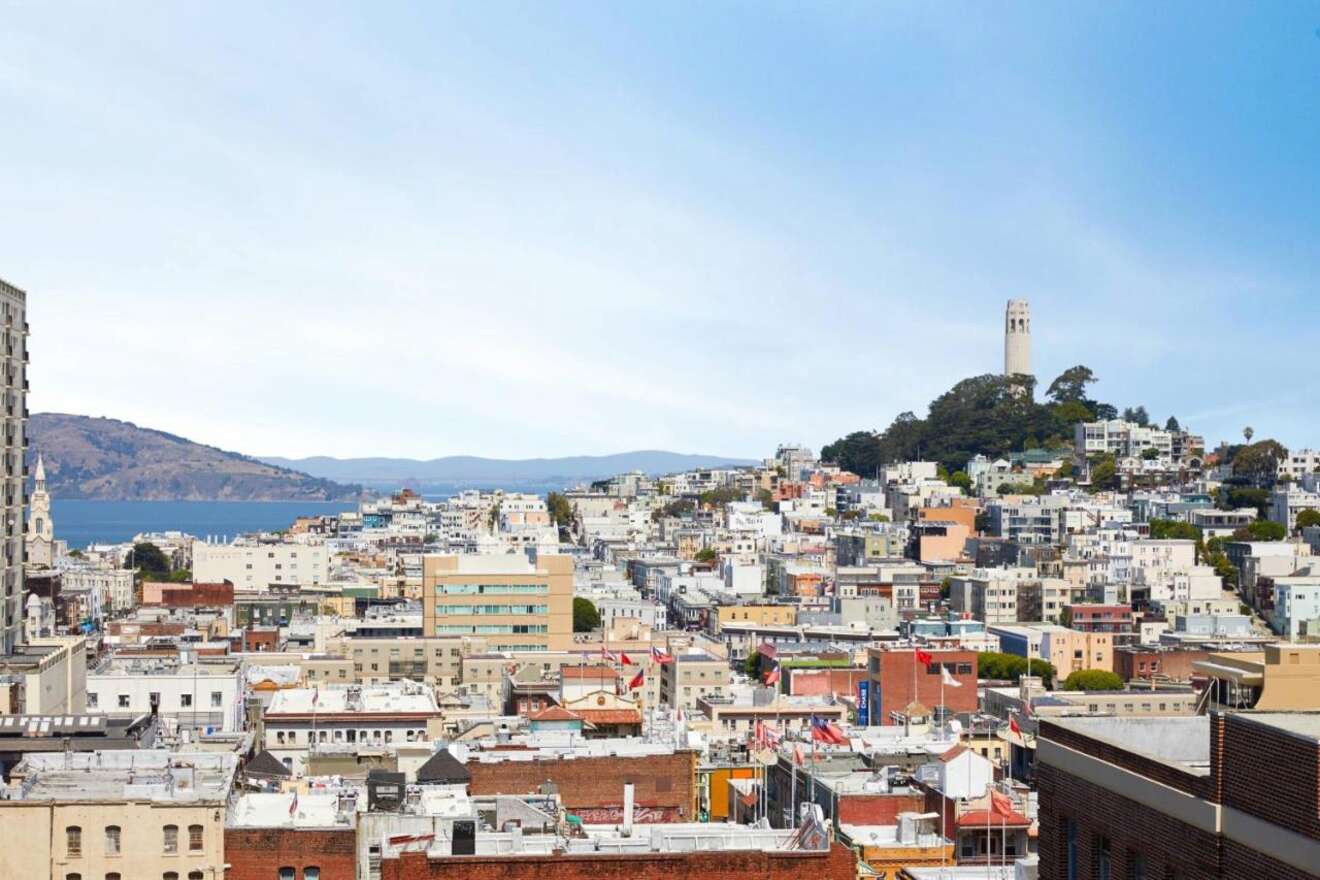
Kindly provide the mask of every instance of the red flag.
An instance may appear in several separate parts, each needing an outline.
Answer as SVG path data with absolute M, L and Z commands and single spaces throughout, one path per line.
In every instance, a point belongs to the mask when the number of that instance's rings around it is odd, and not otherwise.
M 606 647 L 602 646 L 601 652 L 602 659 L 608 662 L 618 662 L 618 657 L 613 652 L 609 651 Z
M 781 669 L 778 663 L 776 663 L 765 676 L 765 685 L 774 685 L 778 684 L 781 678 Z
M 1008 797 L 1001 793 L 992 789 L 991 792 L 991 798 L 992 812 L 997 812 L 1005 816 L 1014 814 L 1013 803 Z
M 673 661 L 673 656 L 663 652 L 658 647 L 653 645 L 651 649 L 651 657 L 654 662 L 662 664 L 666 664 Z
M 934 662 L 933 656 L 929 653 L 921 649 L 915 649 L 915 654 L 916 662 L 922 665 L 929 666 Z
M 621 652 L 619 659 L 620 659 L 621 665 L 627 666 L 630 665 L 634 665 L 630 658 L 626 654 Z
M 795 745 L 793 756 L 794 763 L 801 767 L 804 763 L 804 759 L 801 745 Z
M 642 687 L 644 683 L 645 670 L 639 670 L 635 676 L 630 681 L 628 686 L 629 690 L 635 690 Z
M 756 720 L 754 727 L 754 737 L 755 743 L 759 746 L 764 746 L 765 740 L 765 726 L 761 720 Z
M 1022 732 L 1018 724 L 1014 715 L 1010 715 L 1009 722 L 1010 731 L 1014 734 L 1021 736 Z
M 296 790 L 295 792 L 288 811 L 289 816 L 294 816 L 297 810 L 298 804 L 298 794 Z

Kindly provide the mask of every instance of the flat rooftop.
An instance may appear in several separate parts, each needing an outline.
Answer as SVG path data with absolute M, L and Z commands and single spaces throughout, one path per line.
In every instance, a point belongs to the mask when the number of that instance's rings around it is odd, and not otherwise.
M 237 756 L 223 753 L 177 753 L 164 750 L 122 750 L 73 753 L 28 754 L 11 773 L 22 778 L 22 783 L 6 793 L 10 800 L 53 801 L 128 800 L 178 803 L 224 801 L 231 787 L 237 765 Z
M 1238 717 L 1280 729 L 1300 737 L 1320 741 L 1320 712 L 1246 712 L 1237 714 Z
M 368 714 L 407 713 L 437 713 L 438 708 L 434 695 L 428 688 L 404 684 L 393 686 L 331 686 L 320 688 L 293 688 L 277 691 L 266 711 L 267 715 L 316 713 L 323 714 L 354 712 Z
M 1126 718 L 1112 717 L 1049 719 L 1049 723 L 1093 739 L 1105 742 L 1126 751 L 1177 767 L 1185 772 L 1208 775 L 1210 771 L 1210 717 L 1206 715 L 1188 716 Z

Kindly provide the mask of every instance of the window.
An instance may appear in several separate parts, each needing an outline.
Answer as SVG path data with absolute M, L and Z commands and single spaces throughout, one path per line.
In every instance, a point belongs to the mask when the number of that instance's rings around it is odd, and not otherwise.
M 77 858 L 81 856 L 81 828 L 78 826 L 68 826 L 66 829 L 66 853 L 69 858 Z
M 163 827 L 163 845 L 164 853 L 169 854 L 174 854 L 178 852 L 178 826 L 174 825 L 167 825 Z
M 119 694 L 117 703 L 119 709 L 126 709 L 130 708 L 130 696 L 126 694 Z
M 212 708 L 222 708 L 223 696 L 222 692 L 212 691 L 210 697 L 210 704 Z
M 121 875 L 117 872 L 110 872 L 105 875 L 105 880 L 121 880 Z
M 303 871 L 303 876 L 304 880 L 320 880 L 320 871 L 318 866 L 306 866 Z
M 186 693 L 180 695 L 180 704 L 181 708 L 190 708 L 192 705 L 192 695 Z
M 81 874 L 77 873 L 69 873 L 65 875 L 65 880 L 82 880 Z
M 1066 880 L 1078 880 L 1078 832 L 1076 820 L 1071 819 L 1064 819 L 1066 848 Z
M 1146 859 L 1144 855 L 1134 852 L 1129 852 L 1130 876 L 1131 880 L 1147 880 L 1148 875 Z
M 199 824 L 194 824 L 189 826 L 189 850 L 193 852 L 201 851 L 204 847 L 204 837 L 203 826 Z
M 1096 839 L 1095 851 L 1096 857 L 1096 880 L 1112 880 L 1112 873 L 1110 849 L 1110 844 L 1107 838 L 1101 836 Z
M 296 868 L 285 866 L 278 869 L 278 880 L 296 880 Z
M 99 698 L 97 692 L 87 692 L 87 708 L 94 709 L 98 707 Z
M 112 825 L 105 828 L 105 853 L 108 855 L 118 855 L 121 851 L 121 827 Z
M 162 880 L 179 880 L 179 876 L 177 872 L 171 871 L 165 872 L 162 876 Z
M 202 871 L 198 870 L 196 871 L 191 871 L 188 875 L 188 880 L 204 880 L 204 876 Z

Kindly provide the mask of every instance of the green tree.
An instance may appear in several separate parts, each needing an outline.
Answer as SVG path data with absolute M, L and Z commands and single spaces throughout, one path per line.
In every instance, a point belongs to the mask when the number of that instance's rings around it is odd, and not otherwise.
M 746 675 L 754 679 L 759 679 L 760 657 L 759 652 L 752 651 L 746 658 L 744 662 L 744 671 Z
M 1053 380 L 1046 393 L 1047 398 L 1057 404 L 1062 404 L 1066 402 L 1083 403 L 1086 398 L 1086 387 L 1098 380 L 1091 369 L 1083 365 L 1077 365 L 1066 370 Z
M 1085 669 L 1072 672 L 1065 680 L 1063 684 L 1063 689 L 1073 691 L 1110 691 L 1121 690 L 1125 687 L 1122 678 L 1112 671 L 1097 669 Z
M 1300 530 L 1307 527 L 1320 525 L 1320 511 L 1313 508 L 1308 508 L 1299 512 L 1296 517 L 1296 528 Z
M 576 596 L 573 600 L 573 631 L 577 633 L 590 632 L 598 628 L 601 622 L 599 613 L 595 605 L 588 599 Z
M 1235 509 L 1249 507 L 1254 508 L 1258 517 L 1268 517 L 1271 499 L 1269 490 L 1243 486 L 1225 485 L 1220 487 L 1217 493 L 1217 505 L 1222 509 Z
M 651 515 L 652 520 L 657 522 L 668 517 L 682 518 L 693 512 L 696 507 L 690 499 L 676 499 L 661 507 L 654 510 Z
M 1053 412 L 1056 419 L 1063 424 L 1075 424 L 1081 422 L 1088 422 L 1094 420 L 1094 413 L 1083 403 L 1079 401 L 1065 401 L 1053 407 Z
M 1120 480 L 1117 470 L 1114 456 L 1106 453 L 1091 469 L 1091 487 L 1093 491 L 1110 491 L 1120 489 Z
M 1125 409 L 1123 413 L 1123 420 L 1145 427 L 1150 425 L 1150 418 L 1144 406 L 1138 406 L 1134 408 L 1130 407 Z
M 695 562 L 707 563 L 715 561 L 718 557 L 718 553 L 713 548 L 703 548 L 694 555 Z
M 1242 540 L 1265 542 L 1282 541 L 1287 537 L 1287 530 L 1282 524 L 1269 520 L 1258 520 L 1251 523 L 1244 529 L 1239 529 L 1233 536 Z
M 1171 432 L 1181 432 L 1181 427 L 1177 418 L 1171 415 L 1167 420 L 1165 424 L 1165 430 Z
M 148 542 L 134 544 L 132 551 L 132 565 L 141 575 L 144 580 L 163 580 L 167 578 L 171 569 L 169 560 L 156 544 Z
M 550 516 L 555 525 L 561 528 L 566 528 L 571 526 L 574 520 L 574 513 L 572 505 L 564 495 L 558 492 L 550 492 L 546 498 L 546 505 Z
M 1199 528 L 1184 521 L 1164 519 L 1152 519 L 1148 524 L 1151 538 L 1160 539 L 1187 539 L 1199 541 L 1203 535 Z
M 733 487 L 720 487 L 703 493 L 698 497 L 702 506 L 723 507 L 731 502 L 743 500 L 745 494 Z
M 961 489 L 966 492 L 970 493 L 972 489 L 972 482 L 970 476 L 963 470 L 957 470 L 950 475 L 948 481 L 950 485 Z
M 875 522 L 889 522 L 890 518 L 886 514 L 880 513 L 872 513 L 867 516 L 868 521 Z
M 774 507 L 774 501 L 773 494 L 770 490 L 762 488 L 757 491 L 756 496 L 756 500 L 761 504 L 763 508 L 769 511 L 773 511 Z
M 1006 680 L 1017 683 L 1024 674 L 1028 674 L 1028 665 L 1027 658 L 1016 655 L 999 652 L 979 652 L 978 657 L 978 676 L 983 679 L 994 680 Z M 1030 674 L 1041 678 L 1046 687 L 1051 686 L 1055 675 L 1055 669 L 1052 664 L 1038 658 L 1032 658 L 1030 665 Z
M 1233 476 L 1258 487 L 1272 486 L 1277 478 L 1278 466 L 1287 456 L 1287 449 L 1273 439 L 1266 439 L 1249 445 L 1237 452 L 1232 461 Z

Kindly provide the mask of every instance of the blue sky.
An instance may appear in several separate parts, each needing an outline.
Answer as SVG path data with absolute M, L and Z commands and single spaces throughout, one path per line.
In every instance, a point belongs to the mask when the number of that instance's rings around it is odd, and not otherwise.
M 1001 311 L 1010 296 L 1032 302 L 1035 363 L 1043 384 L 1075 362 L 1096 370 L 1098 398 L 1177 417 L 1213 443 L 1249 425 L 1292 446 L 1320 446 L 1320 386 L 1315 382 L 1320 305 L 1320 4 L 1123 4 L 537 4 L 6 4 L 0 38 L 0 276 L 30 291 L 32 408 L 118 417 L 255 454 L 552 456 L 651 448 L 760 457 L 782 440 L 819 444 L 924 405 L 960 378 L 1001 369 Z

